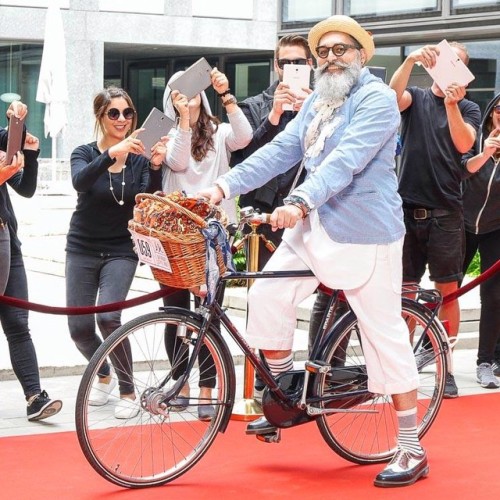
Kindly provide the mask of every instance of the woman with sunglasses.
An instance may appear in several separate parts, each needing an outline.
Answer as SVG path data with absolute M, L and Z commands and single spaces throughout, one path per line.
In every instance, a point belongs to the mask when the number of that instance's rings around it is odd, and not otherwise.
M 475 145 L 462 159 L 462 164 L 472 175 L 464 181 L 464 214 L 466 234 L 466 252 L 464 266 L 464 273 L 478 250 L 479 251 L 482 274 L 500 258 L 500 93 L 487 106 Z M 500 376 L 500 347 L 496 347 L 500 340 L 500 274 L 496 274 L 480 284 L 481 311 L 479 329 L 479 340 L 477 364 L 477 382 L 484 388 L 492 389 L 500 387 L 500 383 L 495 375 Z
M 77 147 L 71 155 L 71 172 L 73 186 L 78 193 L 76 209 L 71 218 L 66 247 L 66 299 L 68 307 L 83 307 L 125 301 L 134 276 L 138 261 L 127 226 L 133 215 L 136 194 L 151 191 L 152 186 L 161 182 L 161 166 L 166 154 L 165 137 L 152 148 L 151 161 L 146 158 L 143 144 L 136 136 L 137 113 L 130 97 L 122 88 L 108 88 L 98 93 L 94 99 L 95 129 L 97 141 Z M 89 360 L 102 342 L 96 331 L 96 323 L 104 339 L 121 325 L 121 310 L 106 313 L 68 316 L 68 323 L 71 336 L 80 352 Z M 125 350 L 111 358 L 119 383 L 120 398 L 117 402 L 114 412 L 116 418 L 126 419 L 135 416 L 139 411 L 131 375 L 132 369 L 130 353 Z M 99 406 L 107 404 L 116 382 L 111 373 L 110 364 L 101 367 L 90 397 L 89 405 Z
M 202 92 L 190 100 L 178 91 L 171 91 L 169 83 L 181 73 L 174 74 L 167 84 L 164 96 L 164 109 L 167 116 L 178 121 L 177 127 L 171 134 L 163 177 L 163 192 L 184 191 L 188 194 L 197 193 L 202 187 L 212 184 L 219 175 L 228 171 L 231 152 L 246 146 L 252 138 L 252 128 L 238 105 L 234 96 L 230 94 L 228 80 L 224 74 L 214 68 L 211 73 L 212 86 L 220 97 L 228 117 L 229 123 L 222 123 L 212 115 L 206 94 Z M 210 403 L 212 390 L 215 386 L 215 375 L 210 355 L 207 349 L 202 347 L 198 361 L 200 368 L 198 419 L 203 420 L 210 420 L 216 411 Z M 166 338 L 167 353 L 172 364 L 176 366 L 173 376 L 177 380 L 183 372 L 185 362 L 179 360 L 182 356 L 181 346 L 173 331 L 167 327 Z M 182 290 L 165 298 L 164 305 L 190 308 L 190 294 L 188 290 Z M 178 400 L 172 409 L 183 410 L 189 405 L 190 388 L 187 384 L 181 391 Z M 231 222 L 236 222 L 236 200 L 224 200 L 221 204 Z M 199 298 L 195 298 L 196 305 Z

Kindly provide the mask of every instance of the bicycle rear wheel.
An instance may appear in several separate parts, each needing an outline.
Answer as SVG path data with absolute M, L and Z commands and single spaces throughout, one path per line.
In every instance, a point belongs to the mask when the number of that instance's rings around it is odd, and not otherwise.
M 234 397 L 234 366 L 227 346 L 216 330 L 209 330 L 203 340 L 203 346 L 210 354 L 203 366 L 195 365 L 189 375 L 190 397 L 185 406 L 174 400 L 169 404 L 175 383 L 173 371 L 190 356 L 201 326 L 201 320 L 196 314 L 178 309 L 168 309 L 164 311 L 141 316 L 120 327 L 102 344 L 89 363 L 81 381 L 76 400 L 76 429 L 80 445 L 85 456 L 94 469 L 107 480 L 121 486 L 135 488 L 161 485 L 181 476 L 202 458 L 220 430 L 224 430 L 230 414 Z M 91 406 L 89 402 L 99 368 L 109 359 L 113 366 L 112 375 L 118 384 L 131 380 L 135 388 L 137 407 L 130 412 L 129 418 L 115 419 L 114 408 L 122 403 L 117 390 L 110 395 L 109 402 L 101 406 Z M 183 344 L 179 356 L 170 363 L 166 354 L 165 333 L 168 324 L 177 330 L 176 340 Z M 216 377 L 211 401 L 200 401 L 197 392 L 200 379 L 207 370 Z M 198 419 L 198 406 L 210 403 L 216 411 L 208 422 Z
M 358 464 L 368 464 L 381 463 L 390 460 L 395 453 L 398 433 L 398 425 L 396 413 L 390 396 L 369 393 L 367 387 L 367 376 L 360 334 L 356 316 L 352 313 L 342 319 L 335 328 L 330 343 L 325 347 L 323 360 L 333 367 L 329 373 L 317 376 L 316 387 L 316 395 L 321 398 L 349 389 L 361 395 L 341 405 L 336 402 L 334 408 L 349 409 L 350 412 L 323 415 L 316 420 L 322 436 L 330 447 L 343 458 Z M 429 358 L 427 364 L 419 370 L 420 384 L 418 388 L 417 415 L 418 434 L 421 439 L 429 429 L 437 416 L 443 397 L 447 367 L 446 347 L 444 343 L 440 324 L 432 322 L 429 310 L 414 301 L 403 299 L 403 316 L 410 328 L 410 338 L 415 352 L 424 340 L 423 336 L 425 331 L 425 341 Z M 320 402 L 319 407 L 326 408 L 334 406 L 331 402 Z M 343 388 L 339 388 L 338 381 L 342 376 Z

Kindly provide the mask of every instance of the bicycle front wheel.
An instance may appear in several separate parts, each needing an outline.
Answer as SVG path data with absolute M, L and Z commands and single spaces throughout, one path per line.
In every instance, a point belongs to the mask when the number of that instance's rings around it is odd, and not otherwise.
M 227 423 L 234 399 L 234 367 L 229 350 L 217 331 L 211 328 L 204 337 L 201 349 L 206 355 L 200 355 L 189 375 L 190 398 L 172 398 L 175 382 L 185 371 L 201 326 L 201 320 L 196 314 L 178 309 L 166 309 L 165 312 L 152 313 L 135 319 L 122 326 L 106 339 L 92 358 L 82 378 L 76 400 L 76 429 L 80 445 L 85 456 L 94 469 L 107 480 L 120 486 L 135 488 L 161 485 L 181 476 L 202 458 L 219 432 Z M 103 385 L 95 386 L 99 369 L 109 361 L 112 365 L 112 384 L 124 388 L 133 386 L 136 398 L 133 404 L 124 404 L 116 389 L 110 394 L 107 403 L 99 406 L 94 405 L 106 399 L 98 394 Z M 208 380 L 212 387 L 211 398 L 201 400 L 198 395 L 200 383 Z M 167 336 L 174 334 L 176 343 L 175 360 L 167 356 Z M 199 409 L 208 404 L 212 407 L 210 413 Z
M 355 314 L 348 314 L 337 326 L 325 351 L 323 360 L 332 367 L 328 374 L 318 375 L 316 383 L 316 393 L 319 399 L 327 397 L 345 390 L 354 391 L 359 396 L 345 399 L 344 406 L 334 406 L 339 409 L 348 411 L 323 415 L 316 421 L 322 436 L 330 447 L 338 454 L 349 461 L 359 464 L 370 464 L 386 462 L 395 454 L 398 434 L 398 423 L 391 396 L 369 393 L 367 387 L 368 378 L 359 328 Z M 446 345 L 443 341 L 443 336 L 440 325 L 432 320 L 429 310 L 416 302 L 405 299 L 403 303 L 403 317 L 409 326 L 410 338 L 415 353 L 424 342 L 428 358 L 425 366 L 418 360 L 420 383 L 418 388 L 417 411 L 417 422 L 419 439 L 423 437 L 434 421 L 438 413 L 443 397 L 447 367 Z M 332 403 L 320 402 L 319 406 L 323 408 L 332 407 Z M 343 380 L 343 387 L 339 387 L 335 378 Z

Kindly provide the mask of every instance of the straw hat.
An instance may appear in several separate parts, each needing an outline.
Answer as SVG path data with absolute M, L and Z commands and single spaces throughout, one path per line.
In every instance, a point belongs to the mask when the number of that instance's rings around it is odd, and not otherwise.
M 367 57 L 366 61 L 369 61 L 373 56 L 375 49 L 372 35 L 358 24 L 359 23 L 350 17 L 343 15 L 334 15 L 316 24 L 310 31 L 308 37 L 309 46 L 314 56 L 317 57 L 316 49 L 322 36 L 329 32 L 341 32 L 349 35 L 358 41 L 365 51 Z

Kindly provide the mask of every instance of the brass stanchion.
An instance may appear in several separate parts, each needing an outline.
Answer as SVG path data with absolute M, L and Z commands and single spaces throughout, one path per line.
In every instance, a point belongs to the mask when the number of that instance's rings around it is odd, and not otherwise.
M 255 369 L 248 359 L 245 359 L 244 370 L 244 376 L 243 399 L 235 403 L 231 417 L 232 420 L 247 421 L 253 420 L 263 415 L 261 404 L 254 398 Z M 249 223 L 252 232 L 245 236 L 247 247 L 247 270 L 255 272 L 258 271 L 259 253 L 259 241 L 261 238 L 268 243 L 264 235 L 257 233 L 257 229 L 261 222 L 255 223 Z M 250 279 L 247 283 L 247 290 L 249 290 L 254 280 Z

